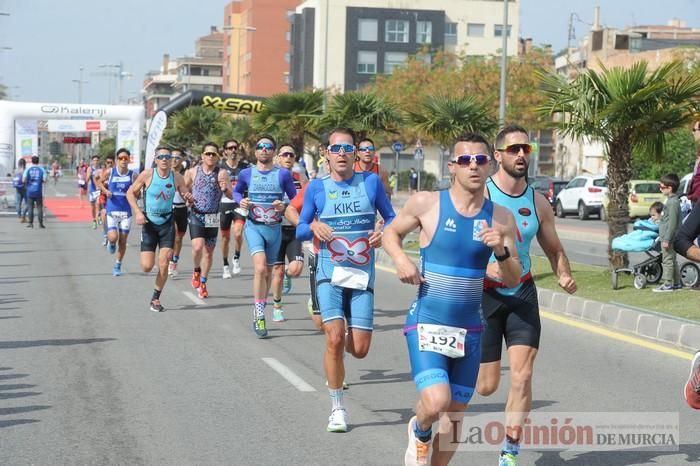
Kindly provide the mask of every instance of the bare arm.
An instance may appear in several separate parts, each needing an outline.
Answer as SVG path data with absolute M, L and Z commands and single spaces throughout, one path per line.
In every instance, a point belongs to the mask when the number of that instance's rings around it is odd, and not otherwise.
M 230 199 L 233 195 L 233 190 L 228 172 L 224 170 L 220 170 L 218 176 L 218 180 L 221 191 Z
M 299 220 L 299 213 L 297 209 L 291 204 L 289 204 L 286 209 L 284 214 L 286 219 L 293 225 L 295 226 L 298 224 Z
M 577 289 L 576 283 L 572 276 L 569 261 L 566 255 L 555 228 L 554 215 L 549 203 L 541 193 L 535 192 L 535 199 L 537 214 L 540 222 L 540 226 L 537 235 L 538 242 L 549 260 L 552 269 L 558 278 L 559 286 L 572 295 Z
M 185 179 L 182 175 L 178 173 L 174 173 L 175 187 L 178 192 L 183 199 L 185 199 L 186 195 L 190 190 L 187 185 Z
M 111 197 L 111 193 L 108 191 L 106 186 L 105 185 L 105 180 L 108 179 L 108 169 L 103 169 L 99 174 L 99 176 L 95 177 L 95 183 L 99 190 L 108 197 Z
M 136 223 L 143 226 L 147 221 L 145 216 L 138 206 L 136 194 L 141 192 L 141 191 L 146 185 L 147 180 L 150 179 L 152 173 L 152 169 L 147 169 L 138 175 L 135 181 L 131 185 L 127 191 L 126 196 L 132 210 Z

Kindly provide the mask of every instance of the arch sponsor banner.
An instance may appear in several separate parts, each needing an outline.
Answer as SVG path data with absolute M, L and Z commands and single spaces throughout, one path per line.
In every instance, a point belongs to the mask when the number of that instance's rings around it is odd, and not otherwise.
M 129 150 L 131 154 L 131 157 L 129 167 L 131 169 L 139 170 L 140 164 L 139 123 L 137 122 L 126 120 L 118 120 L 116 146 L 118 148 L 125 148 Z
M 48 120 L 47 127 L 49 132 L 98 132 L 106 130 L 106 120 Z
M 261 112 L 264 106 L 264 98 L 255 96 L 221 93 L 198 91 L 188 91 L 170 102 L 160 109 L 170 115 L 171 114 L 189 106 L 199 106 L 207 108 L 212 108 L 222 112 L 238 114 L 252 114 Z
M 38 129 L 37 120 L 15 120 L 15 145 L 16 151 L 15 156 L 16 160 L 23 157 L 30 157 L 33 155 L 38 155 Z

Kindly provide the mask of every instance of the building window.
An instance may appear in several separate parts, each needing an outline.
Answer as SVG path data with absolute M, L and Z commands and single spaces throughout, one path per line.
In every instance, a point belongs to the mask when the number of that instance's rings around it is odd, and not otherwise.
M 291 31 L 287 31 L 285 35 L 286 39 L 287 42 L 291 41 Z
M 386 31 L 385 32 L 385 41 L 391 43 L 409 43 L 409 22 L 401 20 L 387 20 L 385 24 Z
M 377 64 L 377 52 L 373 51 L 358 51 L 358 57 L 357 74 L 376 74 Z
M 384 69 L 385 74 L 392 74 L 394 69 L 395 68 L 401 66 L 406 62 L 408 58 L 408 54 L 403 52 L 385 52 Z
M 374 19 L 358 19 L 358 41 L 369 41 L 376 42 L 378 39 L 378 20 Z
M 291 55 L 288 51 L 286 54 L 285 52 L 285 59 L 286 63 L 290 63 L 291 61 Z
M 467 26 L 467 36 L 470 37 L 484 37 L 485 31 L 485 24 L 475 23 L 468 23 Z
M 494 36 L 497 37 L 502 37 L 503 35 L 503 25 L 501 24 L 495 24 L 494 27 Z M 507 37 L 511 37 L 511 32 L 512 26 L 508 24 L 507 33 Z
M 417 43 L 422 44 L 428 44 L 432 43 L 432 22 L 428 21 L 417 21 L 417 28 L 416 39 Z
M 453 22 L 446 22 L 445 27 L 445 45 L 457 45 L 457 23 Z

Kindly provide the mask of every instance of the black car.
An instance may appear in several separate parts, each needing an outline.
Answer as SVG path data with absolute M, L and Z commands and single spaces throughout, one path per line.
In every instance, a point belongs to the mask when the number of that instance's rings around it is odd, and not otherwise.
M 550 203 L 550 204 L 554 210 L 557 196 L 562 189 L 567 185 L 569 181 L 554 178 L 547 176 L 537 176 L 530 180 L 530 184 L 536 191 L 541 192 Z

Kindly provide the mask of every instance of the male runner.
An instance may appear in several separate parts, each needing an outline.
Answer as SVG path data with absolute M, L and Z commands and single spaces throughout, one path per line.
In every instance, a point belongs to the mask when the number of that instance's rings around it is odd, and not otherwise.
M 223 266 L 222 278 L 229 279 L 234 275 L 238 275 L 241 271 L 240 262 L 240 252 L 242 245 L 243 228 L 246 219 L 235 210 L 240 206 L 233 199 L 223 195 L 221 200 L 220 213 L 221 217 L 220 224 L 222 244 Z M 225 161 L 221 166 L 228 174 L 230 178 L 232 186 L 235 188 L 240 171 L 249 166 L 245 161 L 239 159 L 238 152 L 239 142 L 234 139 L 224 142 L 224 153 Z M 229 266 L 229 256 L 232 223 L 233 225 L 234 247 L 234 254 L 231 269 Z
M 147 273 L 151 271 L 155 264 L 155 254 L 156 248 L 160 248 L 158 259 L 158 272 L 156 276 L 154 290 L 150 304 L 150 310 L 163 313 L 164 309 L 160 302 L 160 296 L 168 277 L 168 265 L 175 239 L 175 227 L 173 217 L 173 202 L 176 191 L 182 196 L 186 193 L 184 178 L 178 173 L 171 169 L 171 152 L 166 146 L 158 146 L 155 151 L 155 157 L 156 169 L 145 169 L 137 178 L 127 192 L 127 198 L 133 212 L 136 223 L 143 226 L 141 237 L 141 250 L 140 259 L 142 271 Z M 144 212 L 139 208 L 137 202 L 137 193 L 140 197 L 142 189 Z
M 374 287 L 374 248 L 381 246 L 382 231 L 375 231 L 376 211 L 378 210 L 388 225 L 395 214 L 379 177 L 371 173 L 354 173 L 353 166 L 356 151 L 353 130 L 345 128 L 337 128 L 330 133 L 327 158 L 331 172 L 329 177 L 311 180 L 307 188 L 297 230 L 297 240 L 308 240 L 314 238 L 320 243 L 316 267 L 316 286 L 326 340 L 324 364 L 332 406 L 327 430 L 331 432 L 347 432 L 347 414 L 343 401 L 344 364 L 343 359 L 344 347 L 356 358 L 364 358 L 369 350 L 373 327 Z M 348 333 L 346 337 L 346 318 Z
M 87 170 L 88 190 L 88 199 L 91 206 L 92 224 L 92 228 L 96 230 L 99 221 L 100 225 L 102 222 L 99 214 L 98 203 L 100 192 L 95 183 L 95 177 L 101 170 L 99 167 L 99 156 L 95 155 L 91 159 L 91 163 Z
M 129 203 L 126 197 L 126 193 L 136 177 L 136 173 L 128 168 L 130 161 L 130 151 L 125 148 L 121 148 L 116 151 L 117 159 L 117 166 L 113 168 L 105 168 L 95 181 L 100 190 L 107 197 L 106 208 L 106 219 L 108 239 L 108 249 L 111 255 L 116 252 L 116 259 L 112 272 L 113 276 L 120 276 L 122 260 L 125 254 L 131 223 L 132 213 Z
M 392 192 L 389 182 L 389 176 L 386 170 L 380 167 L 380 165 L 375 162 L 376 147 L 372 139 L 368 138 L 363 138 L 358 144 L 358 153 L 357 160 L 354 165 L 355 172 L 361 172 L 365 171 L 377 174 L 380 178 L 383 184 L 388 197 L 391 199 Z
M 175 227 L 175 235 L 172 258 L 170 259 L 168 267 L 168 276 L 177 276 L 177 265 L 182 247 L 183 239 L 187 229 L 188 217 L 187 207 L 184 199 L 176 189 L 173 200 L 173 219 Z M 183 176 L 186 171 L 184 164 L 185 155 L 182 149 L 176 148 L 171 150 L 171 167 L 172 171 Z
M 242 209 L 248 210 L 248 216 L 244 230 L 245 239 L 253 259 L 254 271 L 253 287 L 254 297 L 254 316 L 253 329 L 258 338 L 265 338 L 267 334 L 265 311 L 271 280 L 271 270 L 279 252 L 281 241 L 281 228 L 282 214 L 285 208 L 283 200 L 285 193 L 291 200 L 297 195 L 290 171 L 274 167 L 275 140 L 270 136 L 262 136 L 257 139 L 255 154 L 257 161 L 257 165 L 241 170 L 234 193 L 234 200 L 239 203 Z M 249 196 L 244 198 L 246 191 Z
M 420 192 L 409 199 L 385 234 L 383 240 L 384 247 L 395 263 L 398 277 L 404 283 L 419 285 L 418 294 L 409 311 L 404 329 L 414 381 L 420 396 L 408 428 L 409 443 L 405 455 L 405 465 L 447 465 L 455 451 L 451 448 L 439 448 L 440 440 L 450 442 L 460 434 L 453 429 L 461 420 L 474 391 L 479 370 L 482 323 L 480 311 L 484 277 L 491 253 L 495 254 L 502 266 L 501 279 L 510 286 L 517 285 L 521 272 L 514 243 L 515 222 L 512 214 L 483 196 L 491 158 L 491 150 L 485 138 L 477 134 L 464 134 L 454 143 L 453 156 L 448 165 L 453 181 L 449 190 L 434 192 Z M 420 227 L 420 270 L 402 249 L 401 242 L 405 236 Z M 444 411 L 449 414 L 435 438 L 431 462 L 429 457 L 432 435 L 432 425 Z
M 60 166 L 57 160 L 55 158 L 51 166 L 51 175 L 54 181 L 54 186 L 56 186 L 58 180 L 60 175 Z
M 94 174 L 95 185 L 100 193 L 98 199 L 98 206 L 100 222 L 102 224 L 103 232 L 103 241 L 102 246 L 108 246 L 108 241 L 106 215 L 106 210 L 107 198 L 105 194 L 100 191 L 98 181 L 105 169 L 110 171 L 114 167 L 115 157 L 113 154 L 109 154 L 105 157 L 104 168 L 95 172 L 95 176 Z
M 87 195 L 88 186 L 87 183 L 87 175 L 88 167 L 86 163 L 81 160 L 78 165 L 76 170 L 77 174 L 78 185 L 79 191 L 79 204 L 82 209 L 83 203 Z
M 285 320 L 283 311 L 282 294 L 288 294 L 291 290 L 291 279 L 300 276 L 303 269 L 304 256 L 301 241 L 296 239 L 296 227 L 286 217 L 282 219 L 281 233 L 282 237 L 280 247 L 272 269 L 271 290 L 273 301 L 273 321 L 278 322 Z M 296 159 L 294 148 L 289 144 L 284 144 L 279 147 L 277 158 L 277 165 L 281 168 L 289 171 L 292 176 L 297 193 L 295 197 L 297 197 L 303 186 L 309 182 L 300 172 L 294 172 L 293 169 Z M 288 206 L 291 200 L 285 194 L 284 203 Z M 289 264 L 285 269 L 285 257 Z
M 203 151 L 200 164 L 188 170 L 185 175 L 185 180 L 188 192 L 185 200 L 192 204 L 189 217 L 190 236 L 192 243 L 192 254 L 194 266 L 191 282 L 192 287 L 198 291 L 199 298 L 205 298 L 209 296 L 206 283 L 212 263 L 214 249 L 216 245 L 220 221 L 219 216 L 219 206 L 222 194 L 230 197 L 232 193 L 229 176 L 225 170 L 221 170 L 218 165 L 219 157 L 219 148 L 214 142 L 204 143 Z
M 482 308 L 487 325 L 482 338 L 481 366 L 477 383 L 477 392 L 485 397 L 495 392 L 499 385 L 501 368 L 501 350 L 504 339 L 507 347 L 510 370 L 510 388 L 505 410 L 506 435 L 499 459 L 499 465 L 512 466 L 516 464 L 523 423 L 531 410 L 533 366 L 539 345 L 541 329 L 536 287 L 531 275 L 529 250 L 531 241 L 535 236 L 550 262 L 553 271 L 558 276 L 559 286 L 569 293 L 576 292 L 576 283 L 572 277 L 569 262 L 555 230 L 554 217 L 551 206 L 545 197 L 526 184 L 531 148 L 527 131 L 522 127 L 514 125 L 503 128 L 496 137 L 495 158 L 500 165 L 498 171 L 486 182 L 486 194 L 492 201 L 509 209 L 516 218 L 516 249 L 522 265 L 522 275 L 517 286 L 510 286 L 497 277 L 502 277 L 501 264 L 492 257 L 484 284 L 484 292 Z

